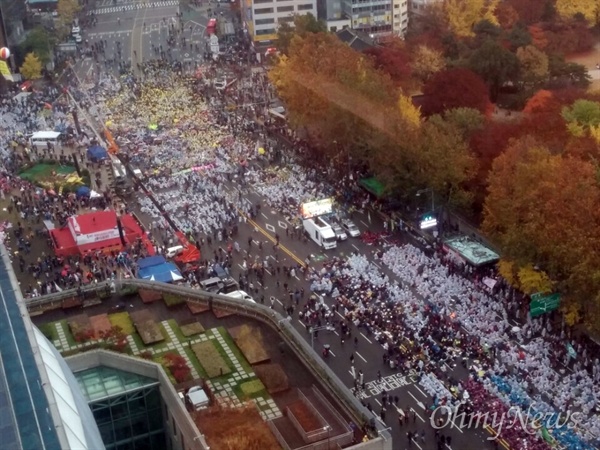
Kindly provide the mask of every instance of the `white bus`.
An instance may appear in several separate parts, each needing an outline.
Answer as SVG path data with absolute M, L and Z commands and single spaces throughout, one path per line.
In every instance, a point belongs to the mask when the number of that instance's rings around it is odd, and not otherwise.
M 38 131 L 40 132 L 33 133 L 29 139 L 30 144 L 34 147 L 41 149 L 47 148 L 48 143 L 50 143 L 55 147 L 59 145 L 59 137 L 61 134 L 60 132 L 50 131 Z

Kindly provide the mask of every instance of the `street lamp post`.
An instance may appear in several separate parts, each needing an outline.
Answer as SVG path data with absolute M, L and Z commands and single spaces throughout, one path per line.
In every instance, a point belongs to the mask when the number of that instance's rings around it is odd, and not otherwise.
M 332 426 L 328 425 L 324 427 L 324 432 L 326 429 L 327 433 L 327 450 L 330 450 L 330 437 L 331 427 Z
M 432 187 L 428 188 L 417 191 L 416 195 L 417 197 L 422 196 L 420 195 L 428 192 L 431 193 L 431 211 L 433 212 L 435 211 L 434 198 L 434 191 Z

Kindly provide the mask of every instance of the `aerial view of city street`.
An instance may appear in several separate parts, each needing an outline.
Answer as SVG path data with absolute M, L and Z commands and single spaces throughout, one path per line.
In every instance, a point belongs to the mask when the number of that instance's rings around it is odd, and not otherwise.
M 131 450 L 405 450 L 591 450 L 600 448 L 600 5 L 591 0 L 0 0 L 0 442 L 0 449 Z

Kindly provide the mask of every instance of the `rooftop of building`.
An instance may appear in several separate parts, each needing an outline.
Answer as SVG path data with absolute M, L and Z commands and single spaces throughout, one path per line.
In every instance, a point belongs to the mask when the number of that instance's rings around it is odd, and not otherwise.
M 104 231 L 116 228 L 117 226 L 117 216 L 115 210 L 107 210 L 105 211 L 98 211 L 70 217 L 69 221 L 73 226 L 76 232 L 83 234 L 90 234 Z
M 360 52 L 364 51 L 376 46 L 376 43 L 366 34 L 356 30 L 346 28 L 341 30 L 336 33 L 337 37 L 343 42 L 347 44 L 353 49 Z
M 91 411 L 80 410 L 85 404 L 77 401 L 77 392 L 71 389 L 73 382 L 69 378 L 70 372 L 61 357 L 43 335 L 32 324 L 26 309 L 6 248 L 0 244 L 0 328 L 2 332 L 0 344 L 0 434 L 3 449 L 18 449 L 101 448 L 102 442 L 94 424 L 90 429 L 84 422 L 91 417 Z

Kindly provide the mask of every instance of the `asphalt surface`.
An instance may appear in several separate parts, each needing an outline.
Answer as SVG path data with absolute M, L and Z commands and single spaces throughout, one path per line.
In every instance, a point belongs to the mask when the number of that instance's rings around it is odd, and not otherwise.
M 385 424 L 390 427 L 394 441 L 394 449 L 437 449 L 435 431 L 430 424 L 426 408 L 434 400 L 419 387 L 416 376 L 403 370 L 393 369 L 383 363 L 384 348 L 362 330 L 352 326 L 352 338 L 343 343 L 338 332 L 319 331 L 314 338 L 314 349 L 320 356 L 324 345 L 330 345 L 330 355 L 324 359 L 349 389 L 354 387 L 353 365 L 355 373 L 362 369 L 366 386 L 364 394 L 359 397 L 371 406 L 375 417 L 380 421 L 381 395 L 384 389 L 390 397 L 399 396 L 398 408 L 415 413 L 413 418 L 401 428 L 398 423 L 398 412 L 395 406 L 387 406 L 385 413 Z M 360 238 L 349 237 L 346 241 L 339 242 L 336 249 L 324 251 L 316 243 L 286 236 L 285 228 L 290 226 L 283 215 L 267 206 L 259 194 L 251 189 L 242 196 L 242 200 L 261 205 L 261 211 L 252 223 L 240 226 L 237 239 L 242 249 L 242 256 L 247 256 L 248 249 L 247 242 L 250 236 L 253 240 L 249 259 L 253 259 L 257 254 L 261 255 L 261 260 L 268 259 L 271 266 L 288 266 L 302 262 L 310 255 L 312 262 L 311 266 L 318 268 L 327 259 L 337 256 L 343 258 L 355 252 L 365 255 L 393 279 L 392 274 L 373 260 L 374 253 L 381 249 L 363 242 Z M 462 429 L 455 425 L 440 430 L 440 434 L 453 437 L 451 445 L 443 445 L 448 450 L 492 449 L 496 448 L 493 442 L 486 440 L 491 435 L 483 429 L 474 430 Z M 264 286 L 259 287 L 258 295 L 252 294 L 257 302 L 263 295 L 268 306 L 271 296 L 276 297 L 275 308 L 281 312 L 292 303 L 282 287 L 277 287 L 277 275 L 267 276 Z M 380 218 L 371 213 L 371 221 L 366 214 L 354 213 L 353 220 L 362 232 L 367 230 L 383 232 L 383 224 Z M 303 288 L 310 293 L 310 285 L 299 273 L 296 278 L 286 279 L 290 290 Z M 300 308 L 296 308 L 292 321 L 295 328 L 311 343 L 311 334 L 297 316 Z M 455 369 L 448 367 L 448 374 L 457 379 L 466 379 L 469 372 L 458 363 Z M 234 258 L 232 274 L 237 279 L 242 272 L 241 257 Z M 279 264 L 274 259 L 273 241 L 276 232 L 280 237 Z M 406 435 L 408 431 L 419 433 L 419 437 L 409 445 Z M 204 246 L 203 251 L 212 253 L 217 244 L 213 243 L 213 247 Z M 326 303 L 331 307 L 334 303 L 333 299 L 325 297 Z M 425 431 L 425 442 L 420 437 L 421 431 Z M 263 245 L 263 251 L 258 250 L 259 240 Z M 282 285 L 284 280 L 283 273 L 278 277 Z M 353 341 L 355 336 L 359 338 L 356 346 Z M 337 320 L 344 318 L 337 312 Z M 354 355 L 354 364 L 349 360 Z M 382 377 L 378 381 L 378 371 Z M 396 237 L 402 240 L 402 235 Z
M 206 29 L 210 14 L 220 14 L 215 7 L 208 5 L 180 12 L 178 0 L 126 2 L 114 3 L 110 0 L 98 0 L 95 8 L 89 12 L 95 15 L 97 23 L 91 27 L 82 30 L 82 50 L 88 49 L 100 41 L 105 41 L 105 58 L 101 57 L 97 64 L 90 55 L 80 58 L 75 65 L 76 72 L 82 80 L 90 80 L 99 70 L 98 66 L 102 65 L 106 69 L 104 60 L 116 58 L 121 48 L 121 61 L 129 63 L 134 70 L 139 62 L 160 58 L 153 50 L 153 46 L 167 48 L 168 31 L 170 26 L 183 24 L 182 36 L 186 39 L 185 46 L 180 40 L 171 50 L 172 60 L 186 63 L 190 69 L 197 63 L 201 62 L 207 40 Z M 222 7 L 221 11 L 228 15 L 227 7 Z M 117 69 L 113 67 L 108 69 L 116 73 Z M 181 12 L 181 20 L 176 16 Z

